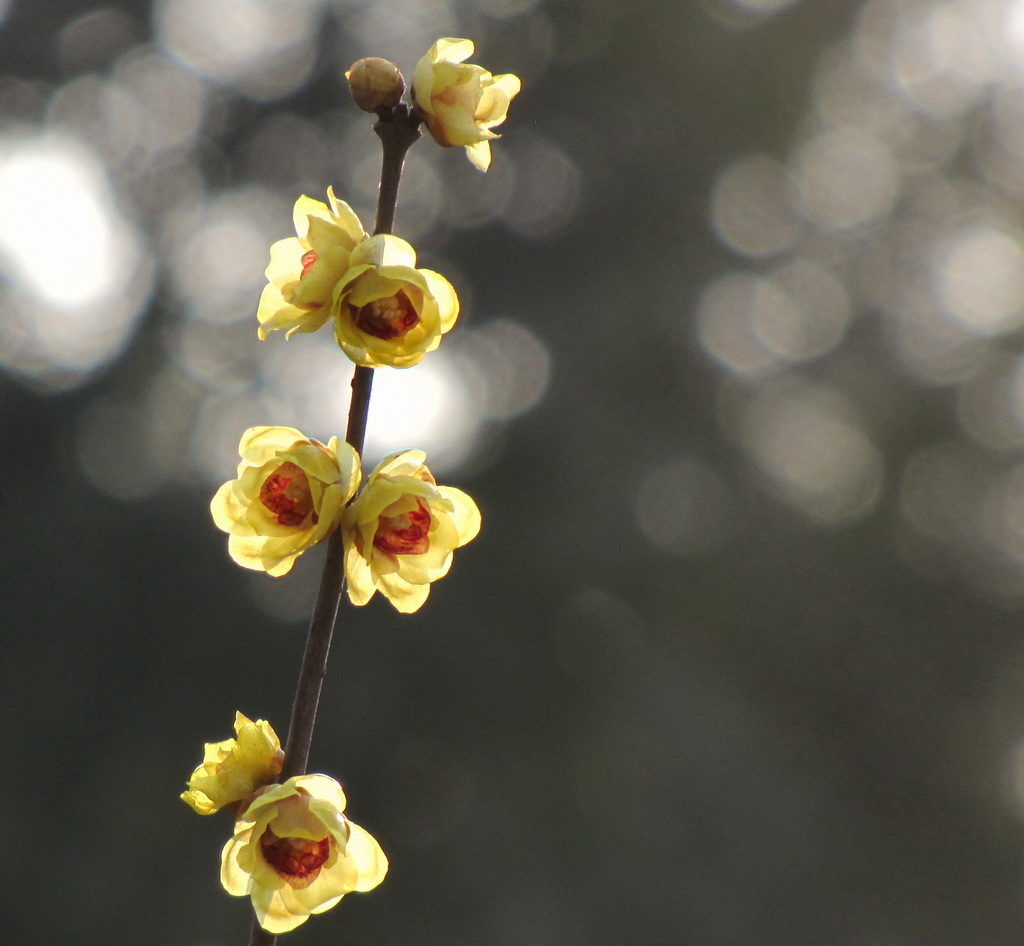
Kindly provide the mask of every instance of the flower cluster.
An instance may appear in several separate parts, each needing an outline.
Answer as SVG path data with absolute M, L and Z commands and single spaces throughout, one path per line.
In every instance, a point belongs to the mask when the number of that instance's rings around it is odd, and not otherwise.
M 428 597 L 430 583 L 449 572 L 453 551 L 473 539 L 480 529 L 480 512 L 471 498 L 458 489 L 438 485 L 426 465 L 423 451 L 403 450 L 386 457 L 371 473 L 362 492 L 353 500 L 361 476 L 358 457 L 350 446 L 333 438 L 327 447 L 288 427 L 255 427 L 242 434 L 238 478 L 224 484 L 213 497 L 211 510 L 215 524 L 229 535 L 229 554 L 241 566 L 276 576 L 286 574 L 299 554 L 324 539 L 340 524 L 345 551 L 345 575 L 352 604 L 364 605 L 378 589 L 400 612 L 415 612 Z
M 287 574 L 300 554 L 334 535 L 342 554 L 327 561 L 340 563 L 351 603 L 362 607 L 379 591 L 401 613 L 415 612 L 427 601 L 432 583 L 449 572 L 455 551 L 478 535 L 482 516 L 473 500 L 460 490 L 437 484 L 420 449 L 391 452 L 364 479 L 360 457 L 362 434 L 354 435 L 356 446 L 334 437 L 324 444 L 288 426 L 256 426 L 242 434 L 236 477 L 219 487 L 209 506 L 215 525 L 228 535 L 228 552 L 238 565 L 276 577 Z M 373 890 L 387 874 L 388 861 L 376 840 L 345 816 L 346 798 L 340 783 L 324 774 L 281 775 L 304 768 L 304 754 L 286 762 L 278 737 L 268 723 L 237 714 L 234 738 L 208 744 L 181 797 L 197 814 L 231 811 L 235 829 L 222 851 L 221 882 L 228 894 L 249 897 L 260 925 L 272 934 L 287 932 L 337 904 L 348 892 Z M 273 243 L 257 314 L 259 339 L 280 331 L 288 338 L 332 326 L 335 341 L 365 382 L 374 369 L 414 367 L 438 346 L 457 321 L 461 307 L 453 285 L 439 273 L 417 266 L 417 253 L 407 241 L 384 231 L 370 236 L 351 207 L 328 189 L 326 203 L 301 195 L 293 207 L 294 236 Z M 490 143 L 521 83 L 514 75 L 494 75 L 465 61 L 475 51 L 472 41 L 441 38 L 415 67 L 411 106 L 401 102 L 407 84 L 395 65 L 376 58 L 360 60 L 346 74 L 357 107 L 378 114 L 387 167 L 395 174 L 388 193 L 395 197 L 404 149 L 419 137 L 420 123 L 444 147 L 465 147 L 471 163 L 485 171 L 491 162 Z M 405 134 L 400 152 L 389 152 L 382 124 Z M 368 393 L 360 403 L 364 421 Z
M 257 314 L 261 340 L 274 331 L 284 331 L 287 338 L 296 333 L 313 333 L 332 320 L 337 343 L 353 362 L 364 367 L 412 367 L 440 344 L 441 336 L 453 327 L 459 314 L 459 300 L 452 285 L 441 275 L 428 269 L 416 269 L 416 252 L 408 242 L 387 233 L 368 237 L 355 213 L 329 189 L 327 205 L 303 195 L 296 202 L 293 214 L 297 236 L 274 243 L 266 273 L 268 284 L 262 293 Z
M 281 770 L 282 755 L 277 735 L 266 721 L 252 722 L 239 712 L 236 716 L 236 738 L 206 745 L 203 764 L 195 770 L 182 799 L 202 815 L 230 805 L 237 809 L 234 832 L 221 853 L 221 884 L 233 896 L 249 896 L 261 927 L 274 934 L 286 932 L 304 923 L 310 915 L 333 908 L 348 892 L 373 890 L 383 879 L 388 869 L 387 859 L 374 837 L 345 817 L 346 798 L 340 783 L 323 774 L 297 775 L 277 785 L 274 780 Z

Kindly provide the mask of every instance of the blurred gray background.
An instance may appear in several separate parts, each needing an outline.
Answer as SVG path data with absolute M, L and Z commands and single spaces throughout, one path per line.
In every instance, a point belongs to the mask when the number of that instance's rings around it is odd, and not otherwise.
M 234 946 L 248 941 L 249 905 L 220 891 L 216 869 L 230 820 L 197 817 L 177 798 L 206 741 L 227 738 L 236 709 L 285 729 L 320 561 L 315 552 L 279 581 L 236 568 L 206 508 L 216 486 L 233 475 L 239 433 L 250 424 L 289 424 L 323 440 L 343 430 L 350 369 L 328 334 L 257 342 L 254 318 L 270 243 L 291 234 L 291 205 L 301 192 L 322 200 L 328 184 L 370 222 L 380 158 L 370 119 L 351 106 L 341 73 L 360 56 L 387 56 L 407 74 L 438 36 L 473 37 L 480 65 L 523 78 L 487 176 L 427 138 L 409 156 L 396 229 L 458 287 L 465 314 L 439 351 L 414 370 L 377 372 L 367 462 L 401 446 L 423 446 L 441 480 L 468 490 L 483 508 L 484 528 L 419 614 L 401 617 L 379 598 L 360 611 L 343 605 L 311 761 L 347 786 L 350 816 L 380 839 L 393 864 L 387 882 L 289 934 L 289 943 L 361 946 L 676 946 L 998 946 L 1022 939 L 1024 674 L 1024 0 L 120 0 L 0 0 L 0 476 L 3 745 L 1 889 L 4 941 L 19 946 L 108 943 Z

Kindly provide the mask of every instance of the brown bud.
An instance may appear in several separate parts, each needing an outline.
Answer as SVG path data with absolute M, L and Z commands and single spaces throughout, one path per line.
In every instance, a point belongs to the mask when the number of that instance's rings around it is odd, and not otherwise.
M 392 108 L 398 104 L 405 92 L 406 84 L 403 76 L 394 64 L 382 58 L 372 57 L 361 59 L 352 65 L 349 71 L 345 73 L 353 99 L 358 107 L 364 111 L 372 113 L 383 107 Z

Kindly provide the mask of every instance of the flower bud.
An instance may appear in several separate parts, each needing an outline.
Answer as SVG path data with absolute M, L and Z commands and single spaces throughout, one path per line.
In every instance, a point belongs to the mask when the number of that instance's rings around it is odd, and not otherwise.
M 405 78 L 394 64 L 382 58 L 371 57 L 358 60 L 345 74 L 355 103 L 361 110 L 372 113 L 383 107 L 392 108 L 399 103 L 406 88 Z

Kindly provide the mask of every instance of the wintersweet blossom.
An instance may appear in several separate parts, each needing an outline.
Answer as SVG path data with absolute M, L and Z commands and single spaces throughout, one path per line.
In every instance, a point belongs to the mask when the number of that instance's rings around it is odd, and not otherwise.
M 436 272 L 416 268 L 416 252 L 409 243 L 393 235 L 381 234 L 369 238 L 358 245 L 351 254 L 349 268 L 336 288 L 335 317 L 335 336 L 339 345 L 353 362 L 366 367 L 409 367 L 419 363 L 426 353 L 437 348 L 443 334 L 451 329 L 459 315 L 459 300 L 451 284 Z
M 281 770 L 284 757 L 278 736 L 268 722 L 261 720 L 253 721 L 237 711 L 234 726 L 236 738 L 205 744 L 203 763 L 195 769 L 188 783 L 188 790 L 179 796 L 199 814 L 211 814 L 228 805 L 242 801 L 257 789 L 274 781 Z
M 270 331 L 283 330 L 288 338 L 296 332 L 307 333 L 316 331 L 330 320 L 334 288 L 348 269 L 351 251 L 367 236 L 358 217 L 346 203 L 336 199 L 332 188 L 327 191 L 329 205 L 303 195 L 294 204 L 293 219 L 297 237 L 283 239 L 272 245 L 266 275 L 269 282 L 262 293 L 258 308 L 259 337 L 264 340 Z
M 326 538 L 339 525 L 344 506 L 357 490 L 361 475 L 358 455 L 348 443 L 333 437 L 327 445 L 307 438 L 295 428 L 276 426 L 252 427 L 243 434 L 239 447 L 241 459 L 235 479 L 222 485 L 211 502 L 211 511 L 216 527 L 229 534 L 228 552 L 237 564 L 277 577 L 288 573 L 299 554 Z
M 345 509 L 342 526 L 345 549 L 345 572 L 349 597 L 354 605 L 365 605 L 378 589 L 401 612 L 410 613 L 419 609 L 429 595 L 430 583 L 448 573 L 455 548 L 463 546 L 476 536 L 480 527 L 480 513 L 472 499 L 460 490 L 438 485 L 424 463 L 425 455 L 421 450 L 404 450 L 389 455 L 372 471 L 359 497 Z
M 236 821 L 234 837 L 223 847 L 221 881 L 229 895 L 250 896 L 258 921 L 265 930 L 275 934 L 286 932 L 304 923 L 311 914 L 324 912 L 338 903 L 345 894 L 355 891 L 366 892 L 378 886 L 387 873 L 388 861 L 374 837 L 342 815 L 347 802 L 341 785 L 324 774 L 297 775 L 258 794 Z
M 489 140 L 500 137 L 489 129 L 505 121 L 510 101 L 521 89 L 520 79 L 513 74 L 493 75 L 482 67 L 463 62 L 474 53 L 474 43 L 469 39 L 442 38 L 435 43 L 417 65 L 413 77 L 413 97 L 417 108 L 434 139 L 444 147 L 465 147 L 470 161 L 480 170 L 487 171 L 491 160 Z

